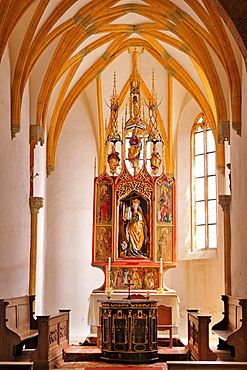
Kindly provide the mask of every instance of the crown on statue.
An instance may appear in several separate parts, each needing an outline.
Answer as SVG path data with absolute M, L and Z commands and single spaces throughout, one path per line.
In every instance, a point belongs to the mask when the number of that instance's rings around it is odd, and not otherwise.
M 133 201 L 132 199 L 132 204 L 136 204 L 140 205 L 140 200 L 138 199 L 134 199 Z

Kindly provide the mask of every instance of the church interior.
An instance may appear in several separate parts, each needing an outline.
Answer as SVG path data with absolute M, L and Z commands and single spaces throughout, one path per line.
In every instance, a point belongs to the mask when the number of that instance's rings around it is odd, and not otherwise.
M 23 312 L 36 322 L 28 327 L 37 331 L 38 345 L 33 335 L 31 348 L 38 348 L 33 356 L 34 370 L 52 369 L 55 364 L 49 360 L 40 360 L 42 339 L 48 343 L 49 356 L 54 356 L 56 339 L 61 356 L 64 345 L 93 343 L 106 361 L 135 363 L 156 362 L 159 340 L 159 306 L 169 307 L 172 336 L 165 343 L 171 348 L 179 343 L 188 347 L 192 361 L 217 361 L 214 348 L 230 350 L 231 361 L 241 368 L 247 364 L 247 215 L 246 208 L 247 154 L 246 133 L 247 109 L 245 102 L 247 94 L 247 54 L 247 1 L 205 0 L 0 0 L 0 114 L 0 162 L 1 174 L 0 207 L 0 368 L 7 361 L 15 361 L 20 340 L 25 344 L 18 327 Z M 57 314 L 47 336 L 40 330 Z M 9 341 L 15 346 L 7 351 Z M 178 370 L 187 367 L 167 367 Z

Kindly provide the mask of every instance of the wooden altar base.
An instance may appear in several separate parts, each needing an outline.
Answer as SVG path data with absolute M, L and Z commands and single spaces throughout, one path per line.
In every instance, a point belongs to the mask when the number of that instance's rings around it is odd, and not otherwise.
M 96 346 L 76 345 L 69 345 L 63 349 L 63 358 L 64 362 L 73 362 L 94 361 L 98 362 L 102 361 L 101 358 L 102 354 L 101 349 Z M 162 347 L 158 346 L 158 362 L 175 361 L 184 361 L 188 360 L 189 356 L 189 348 L 186 346 L 175 346 L 171 348 L 163 346 Z

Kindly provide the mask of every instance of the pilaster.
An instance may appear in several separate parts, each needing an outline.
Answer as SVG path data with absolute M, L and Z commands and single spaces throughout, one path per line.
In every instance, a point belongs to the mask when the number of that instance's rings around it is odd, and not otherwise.
M 31 223 L 31 231 L 30 262 L 30 268 L 29 289 L 29 294 L 31 295 L 35 295 L 36 293 L 36 276 L 37 254 L 37 235 L 38 217 L 39 209 L 43 207 L 43 198 L 41 197 L 30 197 L 30 201 Z
M 219 203 L 221 206 L 224 213 L 224 259 L 225 281 L 225 294 L 227 295 L 231 295 L 231 237 L 230 216 L 230 211 L 231 195 L 219 195 Z

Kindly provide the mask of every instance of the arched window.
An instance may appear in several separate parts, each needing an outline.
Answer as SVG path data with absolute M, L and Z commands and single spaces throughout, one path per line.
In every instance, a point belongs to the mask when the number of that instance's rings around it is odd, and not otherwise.
M 216 210 L 217 206 L 216 201 L 216 149 L 214 137 L 212 132 L 203 115 L 200 115 L 193 126 L 192 131 L 192 213 L 192 251 L 210 249 L 217 247 L 217 219 Z

